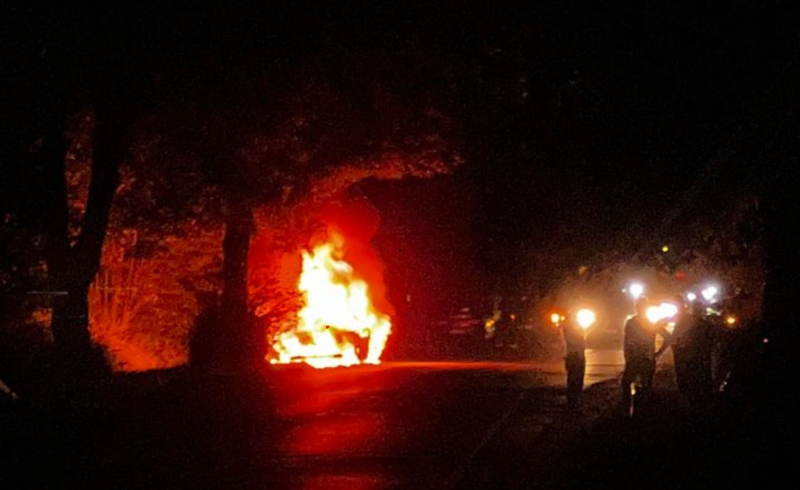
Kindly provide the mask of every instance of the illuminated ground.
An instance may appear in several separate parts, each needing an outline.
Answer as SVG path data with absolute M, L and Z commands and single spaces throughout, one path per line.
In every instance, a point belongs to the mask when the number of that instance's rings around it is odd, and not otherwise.
M 555 418 L 566 414 L 563 391 L 564 375 L 561 363 L 541 364 L 477 362 L 404 362 L 337 370 L 277 369 L 270 381 L 270 390 L 283 396 L 276 412 L 282 429 L 280 437 L 266 442 L 259 452 L 269 462 L 264 479 L 277 488 L 457 488 L 465 485 L 464 478 L 508 428 L 524 419 L 530 433 L 521 435 L 516 442 L 529 442 Z M 621 367 L 621 353 L 617 351 L 591 351 L 586 376 L 589 384 L 615 378 Z
M 109 408 L 94 408 L 62 413 L 35 412 L 15 415 L 16 430 L 3 451 L 11 470 L 33 486 L 64 486 L 122 488 L 253 488 L 308 489 L 463 488 L 482 480 L 509 452 L 522 460 L 556 422 L 585 417 L 588 409 L 569 411 L 563 393 L 564 376 L 561 364 L 425 362 L 409 362 L 320 371 L 300 366 L 280 366 L 269 370 L 263 383 L 221 376 L 198 380 L 179 378 L 145 394 L 118 400 Z M 590 352 L 587 384 L 613 379 L 622 367 L 619 351 Z M 588 390 L 586 406 L 592 406 L 592 388 Z

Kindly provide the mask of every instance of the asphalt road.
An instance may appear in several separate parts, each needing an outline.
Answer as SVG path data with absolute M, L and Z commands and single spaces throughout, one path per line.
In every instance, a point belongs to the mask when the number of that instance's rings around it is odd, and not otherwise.
M 3 458 L 6 474 L 23 483 L 17 488 L 237 488 L 322 489 L 461 488 L 470 486 L 470 470 L 492 453 L 494 458 L 520 437 L 528 441 L 566 410 L 562 363 L 410 362 L 321 370 L 298 366 L 272 367 L 262 380 L 244 380 L 220 376 L 167 383 L 147 394 L 118 399 L 113 407 L 59 411 L 26 411 L 9 417 L 11 436 L 4 439 Z M 586 385 L 614 378 L 622 368 L 620 351 L 588 351 Z
M 434 362 L 430 363 L 392 363 L 374 367 L 338 370 L 276 370 L 269 383 L 269 390 L 282 397 L 275 413 L 282 428 L 280 437 L 267 443 L 263 450 L 270 464 L 264 479 L 276 488 L 316 489 L 321 488 L 375 489 L 396 488 L 459 488 L 467 470 L 509 421 L 521 412 L 540 414 L 539 424 L 547 424 L 557 412 L 565 410 L 564 373 L 562 364 Z M 621 351 L 587 351 L 587 385 L 616 377 L 622 366 Z

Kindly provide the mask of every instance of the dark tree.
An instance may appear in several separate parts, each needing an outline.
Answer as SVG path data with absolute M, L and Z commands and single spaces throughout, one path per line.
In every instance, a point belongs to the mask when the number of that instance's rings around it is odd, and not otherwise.
M 56 347 L 62 356 L 82 364 L 94 357 L 88 326 L 88 290 L 98 270 L 112 202 L 119 180 L 119 167 L 127 152 L 127 138 L 131 122 L 136 119 L 136 107 L 142 103 L 143 89 L 156 56 L 148 55 L 147 36 L 154 25 L 144 7 L 123 12 L 108 8 L 86 11 L 64 7 L 35 6 L 30 9 L 11 9 L 5 20 L 11 20 L 9 59 L 14 63 L 8 89 L 11 109 L 4 119 L 4 160 L 20 168 L 30 166 L 37 170 L 38 178 L 33 182 L 19 182 L 25 192 L 30 192 L 36 202 L 30 221 L 44 236 L 46 266 L 53 303 L 52 330 Z M 90 138 L 91 179 L 85 209 L 78 227 L 71 226 L 65 167 L 68 142 L 67 128 L 69 119 L 88 110 L 93 113 L 94 129 Z

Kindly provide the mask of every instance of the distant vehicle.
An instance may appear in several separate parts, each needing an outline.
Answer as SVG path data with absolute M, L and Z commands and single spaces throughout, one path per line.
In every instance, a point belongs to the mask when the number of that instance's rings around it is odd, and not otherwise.
M 463 307 L 435 324 L 436 330 L 440 336 L 438 340 L 441 354 L 458 358 L 474 358 L 481 355 L 484 342 L 484 329 L 482 319 L 474 313 L 471 308 Z
M 472 334 L 477 329 L 482 328 L 482 320 L 471 312 L 470 308 L 465 307 L 460 309 L 458 313 L 451 315 L 448 321 L 444 322 L 449 327 L 448 334 L 451 335 L 463 335 Z

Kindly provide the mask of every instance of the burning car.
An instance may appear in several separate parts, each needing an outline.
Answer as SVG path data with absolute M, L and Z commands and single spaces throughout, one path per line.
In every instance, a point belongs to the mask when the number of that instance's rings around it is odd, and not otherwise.
M 317 368 L 349 366 L 360 364 L 378 364 L 391 330 L 391 317 L 375 308 L 369 285 L 345 259 L 345 238 L 332 229 L 326 240 L 302 253 L 302 271 L 297 288 L 303 294 L 304 305 L 298 313 L 298 322 L 295 327 L 278 335 L 273 345 L 273 349 L 277 355 L 269 361 L 274 364 L 302 362 Z

